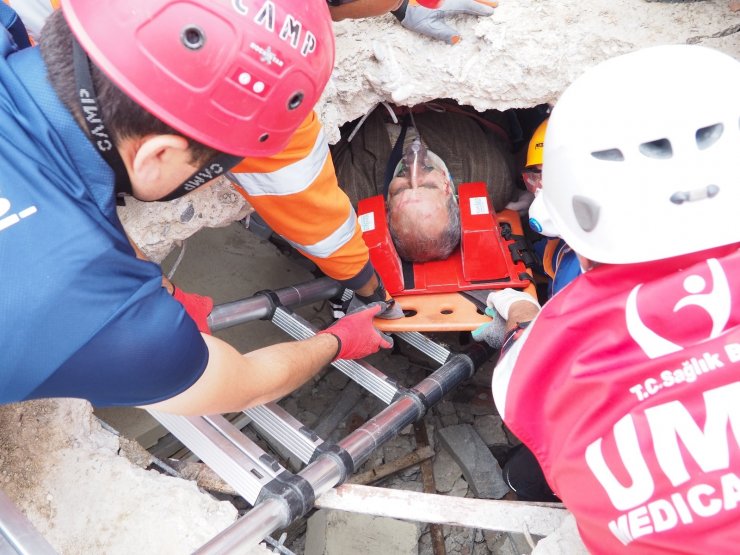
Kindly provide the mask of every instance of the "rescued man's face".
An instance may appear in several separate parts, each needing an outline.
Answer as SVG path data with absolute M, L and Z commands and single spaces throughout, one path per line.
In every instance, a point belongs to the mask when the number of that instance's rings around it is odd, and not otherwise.
M 410 218 L 432 219 L 443 225 L 447 218 L 447 205 L 449 197 L 453 192 L 448 178 L 442 171 L 432 166 L 428 166 L 414 172 L 402 170 L 390 183 L 387 201 L 391 212 L 396 217 L 405 219 Z

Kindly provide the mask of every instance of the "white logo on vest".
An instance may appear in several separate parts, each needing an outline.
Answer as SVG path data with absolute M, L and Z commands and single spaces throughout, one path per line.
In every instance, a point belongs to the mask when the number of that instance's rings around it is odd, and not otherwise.
M 677 302 L 672 309 L 674 313 L 687 306 L 693 305 L 705 310 L 712 320 L 712 329 L 707 339 L 712 339 L 720 335 L 729 321 L 731 308 L 731 293 L 727 278 L 718 260 L 709 258 L 706 262 L 709 269 L 713 283 L 712 291 L 705 292 L 707 285 L 705 279 L 699 275 L 693 274 L 686 277 L 683 282 L 683 288 L 688 294 Z M 663 337 L 646 325 L 640 317 L 637 305 L 637 297 L 642 283 L 631 291 L 627 300 L 625 313 L 627 329 L 631 336 L 648 357 L 652 359 L 683 350 L 681 346 Z

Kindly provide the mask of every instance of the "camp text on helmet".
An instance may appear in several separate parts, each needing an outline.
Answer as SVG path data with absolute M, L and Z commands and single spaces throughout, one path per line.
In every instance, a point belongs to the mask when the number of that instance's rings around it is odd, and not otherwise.
M 278 34 L 279 38 L 289 44 L 293 49 L 298 49 L 300 44 L 300 52 L 302 56 L 307 56 L 316 50 L 317 43 L 315 35 L 309 30 L 304 30 L 304 24 L 296 17 L 288 13 L 280 27 L 276 26 L 276 8 L 274 2 L 267 0 L 255 14 L 253 18 L 254 23 L 264 27 L 269 31 Z M 232 7 L 240 16 L 249 17 L 249 10 L 242 0 L 232 0 Z M 282 66 L 282 62 L 271 52 L 260 52 L 268 63 L 275 62 L 278 66 Z

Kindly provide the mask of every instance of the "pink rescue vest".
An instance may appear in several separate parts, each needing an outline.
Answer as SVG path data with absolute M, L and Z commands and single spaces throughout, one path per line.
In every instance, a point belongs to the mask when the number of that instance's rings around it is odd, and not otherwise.
M 585 274 L 554 296 L 498 365 L 493 380 L 494 398 L 507 425 L 536 455 L 553 490 L 575 516 L 585 545 L 595 554 L 646 554 L 669 553 L 714 554 L 740 553 L 740 303 L 740 244 L 653 263 L 599 267 Z

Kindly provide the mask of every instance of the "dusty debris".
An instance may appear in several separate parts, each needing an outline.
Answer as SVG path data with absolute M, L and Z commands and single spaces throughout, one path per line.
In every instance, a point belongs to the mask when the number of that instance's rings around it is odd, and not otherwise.
M 429 525 L 429 533 L 433 555 L 446 555 L 442 526 L 434 523 Z M 423 488 L 423 493 L 436 493 L 436 486 L 432 464 L 429 460 L 425 460 L 420 465 Z M 417 445 L 421 447 L 428 447 L 430 444 L 427 427 L 424 421 L 414 423 L 414 432 Z
M 164 462 L 179 474 L 183 479 L 193 481 L 201 488 L 207 491 L 220 493 L 236 497 L 238 493 L 209 467 L 203 463 L 199 462 L 169 459 Z
M 142 469 L 120 454 L 119 438 L 103 429 L 93 415 L 89 403 L 77 400 L 62 399 L 27 402 L 0 407 L 0 467 L 2 471 L 2 488 L 58 553 L 187 553 L 197 548 L 235 520 L 236 512 L 233 506 L 202 494 L 192 482 L 163 476 L 157 472 Z
M 370 484 L 413 466 L 419 465 L 420 463 L 433 457 L 435 453 L 431 447 L 425 446 L 391 462 L 374 468 L 368 471 L 353 476 L 348 482 L 355 484 Z
M 383 554 L 414 555 L 418 553 L 419 526 L 414 523 L 347 512 L 322 510 L 317 512 L 309 519 L 305 551 L 305 555 L 336 555 L 340 554 L 369 555 Z
M 462 469 L 464 476 L 478 498 L 493 499 L 499 499 L 505 496 L 510 490 L 501 476 L 501 467 L 471 425 L 463 424 L 440 429 L 437 433 L 440 442 Z

